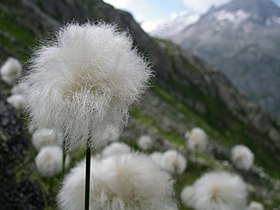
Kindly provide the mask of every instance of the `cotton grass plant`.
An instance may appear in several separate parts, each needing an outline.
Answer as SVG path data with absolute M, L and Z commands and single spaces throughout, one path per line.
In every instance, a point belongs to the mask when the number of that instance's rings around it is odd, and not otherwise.
M 264 210 L 264 208 L 262 204 L 258 202 L 254 201 L 252 201 L 249 205 L 247 209 L 248 210 Z
M 254 161 L 254 155 L 250 149 L 244 145 L 235 145 L 231 150 L 231 159 L 233 163 L 238 169 L 245 170 L 250 170 L 253 165 Z
M 16 110 L 21 111 L 25 109 L 26 103 L 24 96 L 21 94 L 14 94 L 16 95 L 12 95 L 7 98 L 7 102 L 13 106 Z
M 227 172 L 211 172 L 206 174 L 205 174 L 196 181 L 193 186 L 194 187 L 193 200 L 194 209 L 199 210 L 246 210 L 247 194 L 247 187 L 245 183 L 239 176 L 231 174 Z
M 62 146 L 63 144 L 63 137 L 62 133 L 53 129 L 49 129 L 43 128 L 35 131 L 32 135 L 32 143 L 36 151 L 40 151 L 42 148 L 48 145 L 57 145 Z
M 50 146 L 46 146 L 40 150 L 35 159 L 36 166 L 39 172 L 42 177 L 50 177 L 54 176 L 58 174 L 62 171 L 62 148 L 56 145 L 48 145 Z M 66 166 L 68 166 L 70 162 L 70 158 L 67 154 L 66 159 Z
M 163 153 L 159 152 L 154 152 L 149 155 L 149 156 L 156 164 L 160 166 L 161 159 L 163 155 Z
M 151 74 L 150 69 L 146 63 L 133 47 L 132 39 L 125 33 L 119 32 L 115 26 L 103 24 L 95 25 L 88 23 L 83 25 L 74 24 L 70 24 L 58 31 L 55 40 L 41 47 L 34 55 L 31 60 L 31 68 L 27 76 L 23 79 L 23 83 L 30 87 L 25 92 L 28 104 L 28 108 L 33 123 L 39 127 L 52 128 L 63 131 L 67 140 L 65 145 L 70 149 L 88 145 L 90 147 L 97 145 L 101 141 L 106 129 L 110 127 L 114 127 L 118 128 L 126 123 L 128 116 L 128 107 L 139 98 L 147 86 L 147 81 Z
M 10 85 L 14 85 L 18 79 L 19 79 L 22 74 L 22 66 L 20 62 L 16 58 L 10 57 L 5 62 L 1 67 L 0 71 L 1 77 L 3 81 Z
M 139 147 L 140 148 L 143 150 L 145 150 L 150 149 L 153 145 L 153 141 L 151 137 L 152 136 L 146 135 L 141 136 L 138 140 L 137 143 L 137 144 Z
M 164 170 L 174 175 L 178 174 L 182 174 L 185 170 L 187 166 L 187 160 L 182 154 L 175 150 L 167 150 L 162 156 L 160 162 L 160 167 Z
M 117 156 L 111 156 L 93 164 L 93 170 L 91 170 L 91 181 L 90 190 L 91 194 L 90 201 L 90 209 L 93 210 L 176 210 L 177 206 L 173 198 L 174 193 L 173 188 L 173 182 L 170 176 L 159 168 L 147 155 L 133 153 Z M 61 210 L 83 210 L 84 184 L 85 162 L 83 161 L 70 171 L 70 172 L 65 178 L 61 189 L 58 195 L 58 202 Z
M 193 208 L 194 204 L 193 205 L 194 201 L 194 197 L 193 199 L 194 193 L 194 187 L 192 186 L 185 186 L 182 190 L 180 194 L 180 198 L 182 203 L 185 207 L 188 207 Z
M 189 148 L 193 150 L 196 150 L 201 152 L 206 151 L 208 142 L 208 137 L 206 133 L 203 129 L 196 127 L 191 130 L 191 132 L 185 134 L 185 138 L 187 139 L 187 143 L 186 141 L 188 148 Z
M 104 148 L 101 153 L 101 156 L 104 158 L 111 156 L 118 155 L 126 154 L 131 152 L 131 150 L 130 146 L 124 143 L 120 142 L 114 142 Z
M 31 67 L 28 73 L 22 81 L 22 84 L 28 87 L 24 92 L 32 121 L 37 127 L 50 128 L 62 131 L 65 139 L 64 146 L 70 150 L 82 147 L 87 147 L 86 158 L 87 160 L 85 204 L 85 209 L 89 209 L 88 203 L 89 199 L 90 173 L 90 162 L 91 148 L 100 145 L 103 139 L 104 133 L 110 128 L 120 128 L 127 122 L 128 116 L 128 108 L 133 102 L 137 100 L 147 87 L 147 81 L 151 75 L 150 67 L 133 46 L 133 41 L 127 33 L 121 32 L 114 26 L 100 23 L 96 25 L 89 23 L 81 25 L 77 24 L 69 24 L 58 31 L 54 40 L 42 46 L 36 51 L 31 60 Z

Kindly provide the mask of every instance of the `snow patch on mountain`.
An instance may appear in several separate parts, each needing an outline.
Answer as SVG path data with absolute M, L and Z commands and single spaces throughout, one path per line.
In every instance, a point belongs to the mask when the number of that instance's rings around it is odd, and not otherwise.
M 268 18 L 265 23 L 267 27 L 268 26 L 271 26 L 280 25 L 280 17 L 278 16 L 273 16 L 269 18 Z
M 199 15 L 197 14 L 192 13 L 188 12 L 184 12 L 180 13 L 174 14 L 171 16 L 171 19 L 163 21 L 157 25 L 157 27 L 149 33 L 153 36 L 155 36 L 163 38 L 167 38 L 172 36 L 180 32 L 188 26 L 194 23 L 199 19 Z
M 241 23 L 250 17 L 250 14 L 245 12 L 246 11 L 240 10 L 234 12 L 230 12 L 225 10 L 223 10 L 214 14 L 214 16 L 219 25 L 223 25 L 232 24 L 236 26 L 240 25 Z

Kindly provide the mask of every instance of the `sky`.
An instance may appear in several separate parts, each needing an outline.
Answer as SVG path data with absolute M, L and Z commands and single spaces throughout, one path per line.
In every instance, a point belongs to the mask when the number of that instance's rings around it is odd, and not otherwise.
M 188 13 L 191 15 L 198 15 L 202 14 L 208 10 L 212 6 L 218 6 L 226 3 L 231 0 L 103 0 L 117 8 L 125 10 L 129 12 L 133 15 L 137 22 L 139 22 L 143 29 L 147 32 L 149 32 L 156 28 L 158 25 L 167 20 L 174 18 L 178 15 Z M 280 0 L 272 0 L 279 5 L 280 5 Z

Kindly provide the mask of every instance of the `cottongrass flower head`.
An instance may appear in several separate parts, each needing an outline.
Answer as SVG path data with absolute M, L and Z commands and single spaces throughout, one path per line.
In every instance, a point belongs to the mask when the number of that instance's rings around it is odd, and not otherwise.
M 28 87 L 27 87 L 23 84 L 19 83 L 21 84 L 14 85 L 12 89 L 11 90 L 12 95 L 19 94 L 23 94 L 24 92 Z
M 264 208 L 262 204 L 258 202 L 254 201 L 252 201 L 249 205 L 247 209 L 248 210 L 264 210 Z
M 50 129 L 43 128 L 35 131 L 32 136 L 32 143 L 36 150 L 39 151 L 44 147 L 48 145 L 55 145 L 62 146 L 63 142 L 63 137 L 61 133 L 61 132 Z
M 29 123 L 28 128 L 27 128 L 29 133 L 32 134 L 37 130 L 37 129 L 35 125 L 31 123 Z
M 197 128 L 193 128 L 189 134 L 187 140 L 187 144 L 188 148 L 195 150 L 201 151 L 202 152 L 206 150 L 207 148 L 208 141 L 208 137 L 206 133 L 203 129 L 196 127 Z
M 62 171 L 62 148 L 56 145 L 49 145 L 51 146 L 46 146 L 43 148 L 41 150 L 37 155 L 35 159 L 36 166 L 39 172 L 42 177 L 50 177 L 54 176 L 58 174 Z M 69 155 L 66 156 L 65 165 L 68 166 L 70 162 L 70 158 Z
M 115 142 L 113 143 L 112 143 L 104 148 L 101 153 L 101 156 L 104 158 L 111 156 L 118 155 L 126 154 L 131 152 L 131 148 L 126 144 L 121 142 Z
M 141 136 L 138 140 L 137 143 L 140 149 L 141 148 L 143 150 L 145 150 L 150 149 L 153 145 L 153 141 L 151 137 L 152 136 L 146 135 Z
M 178 209 L 173 199 L 174 192 L 173 189 L 173 182 L 170 176 L 159 168 L 149 157 L 139 154 L 125 154 L 127 155 L 113 156 L 92 164 L 90 192 L 90 209 L 93 210 L 174 210 Z M 83 200 L 84 196 L 84 179 L 85 163 L 83 162 L 72 169 L 65 179 L 64 179 L 62 187 L 58 195 L 58 202 L 61 210 L 83 210 L 84 206 Z
M 187 166 L 187 159 L 180 153 L 174 150 L 167 150 L 163 155 L 160 162 L 160 167 L 166 171 L 172 174 L 182 174 L 185 170 Z
M 70 24 L 61 29 L 56 36 L 56 40 L 40 48 L 36 53 L 31 60 L 31 68 L 27 76 L 21 81 L 30 88 L 25 92 L 28 103 L 28 108 L 33 122 L 40 127 L 53 128 L 63 131 L 67 138 L 66 145 L 69 149 L 86 145 L 90 146 L 94 146 L 101 142 L 106 129 L 115 127 L 118 128 L 127 122 L 128 114 L 128 108 L 133 102 L 137 100 L 147 87 L 147 81 L 151 75 L 151 71 L 149 66 L 133 47 L 133 40 L 125 33 L 119 32 L 115 26 L 103 24 L 96 24 L 87 23 L 82 25 L 76 24 Z
M 8 84 L 13 86 L 20 77 L 22 73 L 22 66 L 20 62 L 15 58 L 9 57 L 6 61 L 1 67 L 0 71 L 3 82 L 4 81 Z
M 243 145 L 237 145 L 233 147 L 231 151 L 231 159 L 234 165 L 238 168 L 243 170 L 247 170 L 251 169 L 252 166 L 254 162 L 254 155 L 249 148 Z
M 103 135 L 102 139 L 104 140 L 102 142 L 105 144 L 109 142 L 113 142 L 118 141 L 121 133 L 119 129 L 114 127 L 108 127 Z
M 149 155 L 149 156 L 156 164 L 160 166 L 161 159 L 163 155 L 163 153 L 159 152 L 154 152 Z
M 189 207 L 192 208 L 194 204 L 193 205 L 194 201 L 194 197 L 193 199 L 194 191 L 194 187 L 192 186 L 185 186 L 182 190 L 180 194 L 180 198 L 182 203 L 185 207 Z
M 204 175 L 195 182 L 194 187 L 194 192 L 193 196 L 194 202 L 194 208 L 197 210 L 245 210 L 246 206 L 247 188 L 244 182 L 239 176 L 231 174 L 227 172 L 211 172 Z
M 7 102 L 12 105 L 15 109 L 20 110 L 21 110 L 25 109 L 26 105 L 26 101 L 23 95 L 21 94 L 14 94 L 16 95 L 12 95 L 7 98 Z

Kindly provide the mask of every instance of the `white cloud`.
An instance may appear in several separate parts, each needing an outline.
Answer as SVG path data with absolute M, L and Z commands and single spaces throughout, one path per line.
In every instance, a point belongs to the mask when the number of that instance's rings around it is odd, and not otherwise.
M 218 6 L 226 3 L 230 1 L 231 0 L 183 0 L 185 5 L 194 12 L 203 13 L 207 11 L 211 6 Z
M 109 4 L 114 5 L 114 7 L 122 9 L 125 9 L 130 6 L 130 4 L 134 1 L 130 0 L 105 0 L 103 1 Z
M 142 23 L 141 26 L 144 31 L 149 33 L 150 32 L 156 29 L 159 23 L 155 21 L 146 21 Z

